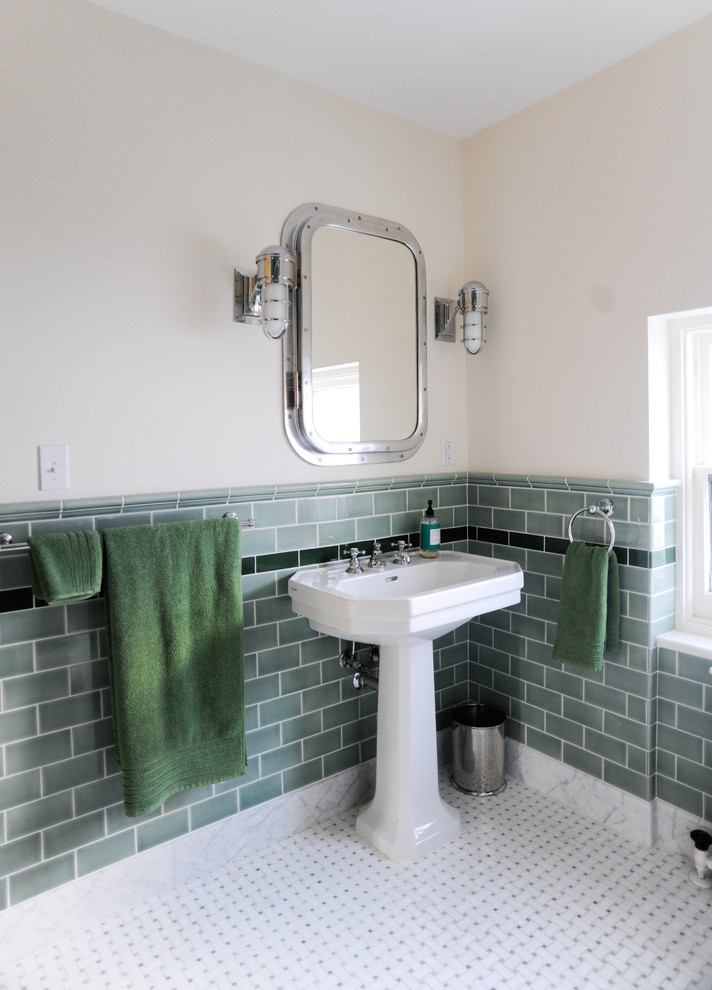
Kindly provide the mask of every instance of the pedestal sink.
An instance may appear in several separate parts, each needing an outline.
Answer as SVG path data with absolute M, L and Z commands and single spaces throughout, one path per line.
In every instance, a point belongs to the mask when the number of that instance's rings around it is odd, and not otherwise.
M 288 585 L 294 611 L 306 617 L 314 630 L 339 638 L 380 647 L 375 797 L 358 813 L 356 831 L 392 860 L 414 860 L 460 834 L 459 813 L 439 797 L 432 641 L 480 614 L 518 603 L 524 576 L 518 564 L 509 561 L 444 550 L 436 560 L 414 555 L 409 564 L 394 565 L 393 558 L 385 557 L 386 568 L 377 572 L 364 564 L 363 573 L 349 573 L 345 561 L 295 572 Z

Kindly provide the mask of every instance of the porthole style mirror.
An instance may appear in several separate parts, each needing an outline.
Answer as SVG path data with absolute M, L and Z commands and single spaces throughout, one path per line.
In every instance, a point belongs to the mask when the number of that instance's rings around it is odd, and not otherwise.
M 293 253 L 297 267 L 294 300 L 294 319 L 283 339 L 283 370 L 285 430 L 290 443 L 300 456 L 313 464 L 336 465 L 397 461 L 411 457 L 424 442 L 427 417 L 426 390 L 426 299 L 425 266 L 421 249 L 411 232 L 396 223 L 312 202 L 299 207 L 285 221 L 281 243 Z

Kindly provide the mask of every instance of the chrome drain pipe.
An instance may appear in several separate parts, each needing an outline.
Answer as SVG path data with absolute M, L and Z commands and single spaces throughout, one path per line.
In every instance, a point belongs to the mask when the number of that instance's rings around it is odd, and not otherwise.
M 369 673 L 368 668 L 359 662 L 356 657 L 356 643 L 352 643 L 352 647 L 342 651 L 339 658 L 339 664 L 343 670 L 354 669 L 353 686 L 358 690 L 368 687 L 374 690 L 378 690 L 378 678 Z M 378 659 L 379 655 L 379 646 L 372 646 L 370 649 L 370 656 L 371 660 Z

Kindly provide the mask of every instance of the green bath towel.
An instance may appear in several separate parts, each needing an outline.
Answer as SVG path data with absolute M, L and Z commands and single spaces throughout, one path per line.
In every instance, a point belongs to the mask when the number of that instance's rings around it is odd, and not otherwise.
M 158 808 L 168 797 L 180 791 L 237 777 L 245 773 L 244 680 L 240 539 L 240 526 L 237 520 L 219 519 L 118 528 L 104 532 L 106 572 L 105 588 L 116 758 L 123 773 L 125 811 L 130 816 L 139 816 Z
M 619 595 L 617 558 L 613 552 L 601 546 L 590 547 L 578 541 L 572 543 L 567 550 L 564 564 L 559 618 L 553 653 L 553 660 L 568 664 L 576 664 L 591 670 L 602 669 L 604 652 L 617 650 L 619 646 Z
M 64 533 L 53 533 L 29 538 L 33 594 L 49 604 L 61 604 L 85 600 L 99 593 L 102 580 L 102 549 L 99 534 L 93 530 Z

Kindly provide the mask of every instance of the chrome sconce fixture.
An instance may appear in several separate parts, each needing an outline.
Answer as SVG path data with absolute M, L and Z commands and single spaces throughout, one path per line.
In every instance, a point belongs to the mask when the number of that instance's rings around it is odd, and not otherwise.
M 469 354 L 478 354 L 486 340 L 485 335 L 489 291 L 483 283 L 476 281 L 469 281 L 463 285 L 459 292 L 457 301 L 435 297 L 435 336 L 436 340 L 455 341 L 455 328 L 456 318 L 459 312 L 462 318 L 460 324 L 463 334 L 461 340 Z
M 290 251 L 280 245 L 272 245 L 260 252 L 256 259 L 257 271 L 234 270 L 234 321 L 249 324 L 259 324 L 269 339 L 276 340 L 282 337 L 292 322 L 295 261 Z

